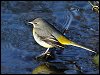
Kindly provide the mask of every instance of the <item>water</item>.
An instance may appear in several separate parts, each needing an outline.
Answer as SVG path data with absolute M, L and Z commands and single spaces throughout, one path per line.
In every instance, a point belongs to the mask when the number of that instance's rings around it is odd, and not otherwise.
M 39 62 L 34 59 L 35 57 L 36 56 L 40 54 L 44 51 L 47 50 L 37 44 L 32 36 L 32 27 L 28 25 L 28 23 L 26 22 L 30 21 L 35 18 L 40 17 L 44 18 L 45 19 L 52 24 L 54 24 L 55 27 L 60 30 L 64 30 L 65 24 L 68 18 L 66 18 L 66 16 L 68 13 L 68 12 L 73 15 L 71 16 L 73 17 L 69 27 L 68 30 L 65 35 L 72 40 L 78 43 L 86 46 L 96 51 L 99 51 L 99 19 L 98 14 L 92 11 L 92 6 L 86 1 L 43 1 L 2 1 L 1 4 L 1 70 L 2 74 L 31 74 L 33 69 L 39 65 Z M 92 53 L 82 49 L 70 46 L 66 46 L 63 53 L 64 54 L 58 55 L 58 58 L 64 61 L 71 60 L 75 61 L 77 62 L 79 66 L 81 66 L 85 74 L 89 74 L 93 73 L 94 74 L 98 74 L 99 72 L 98 68 L 92 63 Z M 67 71 L 65 72 L 70 74 L 70 72 L 75 73 L 77 72 L 75 71 L 70 70 Z

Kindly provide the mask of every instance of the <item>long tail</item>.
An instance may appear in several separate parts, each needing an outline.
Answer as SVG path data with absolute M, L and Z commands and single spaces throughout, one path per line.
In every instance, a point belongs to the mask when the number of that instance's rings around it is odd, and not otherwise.
M 64 36 L 62 36 L 62 35 L 57 38 L 57 39 L 61 44 L 66 45 L 70 45 L 82 48 L 92 52 L 96 53 L 96 52 L 90 49 L 85 47 L 73 42 L 72 41 L 68 39 Z
M 89 51 L 96 53 L 96 52 L 90 49 L 80 45 L 73 42 L 72 42 L 68 45 L 70 45 L 82 48 Z

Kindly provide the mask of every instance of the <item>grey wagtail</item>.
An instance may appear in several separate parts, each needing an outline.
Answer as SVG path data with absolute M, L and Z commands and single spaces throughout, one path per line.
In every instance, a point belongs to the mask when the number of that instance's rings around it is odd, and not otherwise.
M 63 48 L 65 44 L 66 45 L 70 45 L 82 48 L 92 52 L 96 53 L 96 52 L 92 50 L 78 44 L 74 42 L 73 42 L 70 40 L 59 31 L 52 25 L 45 20 L 41 18 L 37 18 L 32 21 L 27 23 L 29 23 L 33 25 L 33 35 L 36 42 L 40 45 L 46 48 L 49 48 L 43 53 L 42 54 L 42 55 L 47 53 L 49 49 L 50 48 L 55 47 L 59 47 Z

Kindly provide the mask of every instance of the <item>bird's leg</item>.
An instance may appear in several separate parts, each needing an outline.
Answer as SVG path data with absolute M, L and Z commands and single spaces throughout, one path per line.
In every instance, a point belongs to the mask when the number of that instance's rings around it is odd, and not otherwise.
M 44 53 L 45 54 L 49 51 L 49 47 Z
M 45 52 L 39 55 L 40 56 L 47 54 L 48 50 L 49 52 L 49 47 Z

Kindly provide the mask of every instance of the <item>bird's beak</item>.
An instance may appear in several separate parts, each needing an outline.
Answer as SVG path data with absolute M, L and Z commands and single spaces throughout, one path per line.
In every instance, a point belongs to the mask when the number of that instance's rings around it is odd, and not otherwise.
M 33 24 L 33 22 L 29 22 L 27 23 Z

